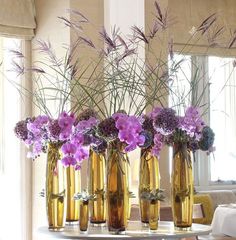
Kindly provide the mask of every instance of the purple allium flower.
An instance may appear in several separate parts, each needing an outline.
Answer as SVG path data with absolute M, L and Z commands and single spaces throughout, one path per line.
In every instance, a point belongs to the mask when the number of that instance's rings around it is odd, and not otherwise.
M 150 119 L 155 119 L 162 109 L 161 107 L 156 107 L 156 109 L 155 107 L 151 113 L 150 113 L 148 117 L 152 118 Z
M 98 124 L 97 128 L 99 136 L 100 136 L 106 139 L 113 140 L 118 137 L 118 129 L 116 128 L 116 124 L 115 120 L 111 117 L 106 119 L 105 119 Z
M 153 120 L 150 116 L 146 115 L 143 115 L 142 118 L 143 118 L 142 127 L 144 131 L 147 131 L 153 134 L 153 135 L 155 134 L 155 130 L 153 124 Z
M 156 156 L 159 156 L 160 154 L 160 152 L 163 146 L 163 137 L 160 133 L 156 133 L 154 137 L 154 145 L 152 149 L 152 154 Z
M 178 127 L 179 121 L 178 117 L 175 115 L 175 111 L 173 109 L 169 108 L 164 108 L 162 109 L 161 109 L 156 117 L 155 116 L 154 122 L 154 126 L 155 130 L 163 135 L 168 135 L 172 133 Z
M 77 122 L 85 120 L 90 120 L 88 119 L 92 117 L 94 118 L 98 118 L 98 115 L 96 111 L 90 108 L 89 108 L 87 109 L 86 109 L 78 115 L 76 122 L 77 120 Z
M 179 121 L 180 123 L 179 125 L 180 129 L 184 130 L 190 137 L 195 137 L 197 141 L 198 140 L 200 139 L 201 135 L 202 128 L 205 126 L 204 122 L 201 118 L 201 117 L 197 108 L 193 107 L 189 107 L 186 111 L 184 117 L 180 117 Z
M 14 129 L 15 134 L 17 137 L 18 138 L 23 141 L 27 140 L 28 136 L 28 134 L 27 123 L 31 120 L 26 119 L 26 120 L 19 121 L 16 125 Z
M 207 151 L 212 149 L 214 141 L 215 135 L 213 131 L 209 126 L 205 126 L 202 131 L 202 136 L 199 142 L 199 148 L 204 151 Z
M 53 119 L 49 121 L 48 128 L 48 136 L 51 141 L 55 141 L 59 140 L 59 137 L 62 130 L 58 123 L 58 120 L 53 120 Z

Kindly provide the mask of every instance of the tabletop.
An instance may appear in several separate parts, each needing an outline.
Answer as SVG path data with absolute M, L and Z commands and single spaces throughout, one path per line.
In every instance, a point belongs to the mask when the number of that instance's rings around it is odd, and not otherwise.
M 212 234 L 217 235 L 225 235 L 233 237 L 236 237 L 236 229 L 235 225 L 236 219 L 236 204 L 224 204 L 226 205 L 221 205 L 217 207 L 214 213 L 213 219 L 212 222 Z
M 130 221 L 128 225 L 127 229 L 124 234 L 113 234 L 109 233 L 106 226 L 102 227 L 90 225 L 88 231 L 84 233 L 79 231 L 78 225 L 70 226 L 66 226 L 64 232 L 50 232 L 47 227 L 43 227 L 39 228 L 38 232 L 47 236 L 47 239 L 103 239 L 107 240 L 114 239 L 122 239 L 126 238 L 138 240 L 139 239 L 175 239 L 203 235 L 208 235 L 211 231 L 211 227 L 206 225 L 196 224 L 192 224 L 191 230 L 183 231 L 175 230 L 173 222 L 160 221 L 157 232 L 150 232 L 148 226 L 143 225 L 140 221 Z

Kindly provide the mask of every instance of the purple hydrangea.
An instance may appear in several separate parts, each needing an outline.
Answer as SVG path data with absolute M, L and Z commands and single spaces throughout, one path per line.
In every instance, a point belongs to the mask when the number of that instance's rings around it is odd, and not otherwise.
M 213 131 L 209 126 L 205 126 L 202 131 L 202 135 L 200 140 L 199 143 L 199 148 L 204 151 L 210 151 L 210 153 L 213 149 L 213 146 L 215 135 Z
M 174 110 L 170 108 L 164 108 L 160 110 L 154 119 L 154 126 L 155 130 L 163 135 L 167 135 L 172 134 L 179 124 L 179 119 L 176 115 Z

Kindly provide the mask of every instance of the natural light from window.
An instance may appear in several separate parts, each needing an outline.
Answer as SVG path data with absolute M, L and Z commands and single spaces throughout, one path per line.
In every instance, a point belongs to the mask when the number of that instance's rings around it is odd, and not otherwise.
M 236 177 L 235 171 L 236 167 L 236 75 L 234 62 L 234 58 L 227 58 L 208 56 L 192 56 L 175 54 L 173 61 L 176 63 L 181 62 L 181 66 L 178 71 L 174 72 L 173 76 L 172 89 L 173 93 L 169 100 L 171 106 L 175 106 L 176 104 L 181 102 L 184 106 L 190 106 L 192 99 L 190 96 L 186 97 L 190 87 L 190 81 L 193 77 L 194 71 L 193 66 L 197 66 L 201 81 L 209 81 L 209 90 L 205 91 L 203 99 L 207 102 L 210 101 L 210 114 L 204 116 L 204 120 L 209 123 L 215 134 L 215 143 L 216 151 L 208 157 L 204 155 L 198 155 L 206 160 L 203 161 L 209 161 L 210 164 L 198 164 L 197 167 L 199 168 L 198 172 L 204 170 L 201 168 L 209 167 L 206 172 L 210 173 L 209 182 L 208 184 L 217 183 L 236 183 Z M 178 114 L 183 114 L 184 107 L 175 107 Z M 200 83 L 199 86 L 208 86 Z M 177 96 L 182 96 L 179 98 L 175 97 L 175 92 Z M 199 63 L 204 65 L 199 67 Z
M 6 78 L 14 80 L 17 79 L 15 73 L 8 70 L 11 65 L 12 57 L 7 49 L 14 49 L 20 44 L 20 40 L 3 38 L 0 38 L 1 73 L 0 74 L 0 106 L 1 113 L 0 118 L 0 139 L 1 137 L 0 146 L 1 153 L 0 158 L 0 187 L 1 191 L 0 204 L 0 240 L 10 240 L 21 239 L 21 200 L 20 195 L 23 194 L 20 190 L 20 146 L 19 142 L 14 135 L 13 130 L 14 126 L 20 115 L 20 102 L 19 95 L 13 85 L 6 80 Z M 12 224 L 14 224 L 14 229 L 12 229 Z

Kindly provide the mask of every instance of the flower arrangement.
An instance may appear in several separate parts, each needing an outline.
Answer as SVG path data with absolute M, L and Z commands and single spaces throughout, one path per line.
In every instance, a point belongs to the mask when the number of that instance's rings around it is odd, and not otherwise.
M 143 127 L 146 132 L 146 135 L 150 135 L 148 145 L 145 145 L 146 148 L 151 147 L 154 155 L 159 155 L 161 150 L 164 145 L 172 146 L 176 144 L 187 144 L 187 147 L 194 152 L 199 149 L 205 151 L 208 153 L 214 151 L 213 142 L 214 144 L 214 133 L 212 129 L 204 123 L 200 115 L 198 108 L 190 106 L 186 110 L 184 116 L 177 116 L 175 110 L 171 108 L 155 108 L 150 114 L 145 116 L 145 119 L 143 123 Z

